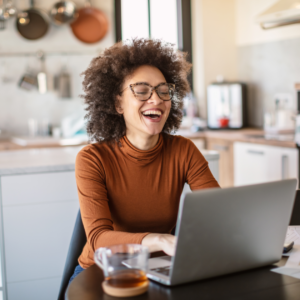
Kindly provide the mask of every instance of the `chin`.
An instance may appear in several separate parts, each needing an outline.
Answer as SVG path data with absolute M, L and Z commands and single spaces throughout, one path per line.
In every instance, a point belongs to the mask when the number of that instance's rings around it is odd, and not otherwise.
M 162 132 L 162 128 L 158 129 L 149 130 L 149 129 L 145 132 L 148 132 L 146 133 L 152 136 L 154 136 L 161 133 Z

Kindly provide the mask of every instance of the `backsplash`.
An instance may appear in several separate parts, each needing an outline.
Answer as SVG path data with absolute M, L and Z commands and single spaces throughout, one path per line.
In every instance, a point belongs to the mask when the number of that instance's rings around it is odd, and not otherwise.
M 28 134 L 28 119 L 32 118 L 42 122 L 46 120 L 53 125 L 59 125 L 62 120 L 66 117 L 74 114 L 79 115 L 84 115 L 84 107 L 83 100 L 79 96 L 82 92 L 82 78 L 80 75 L 88 66 L 92 58 L 115 42 L 114 27 L 114 0 L 91 1 L 91 2 L 105 13 L 109 21 L 109 30 L 105 37 L 98 43 L 90 45 L 78 41 L 73 35 L 69 26 L 58 27 L 51 25 L 48 32 L 45 37 L 35 41 L 30 41 L 26 40 L 19 35 L 15 28 L 15 18 L 6 22 L 6 29 L 0 32 L 0 130 L 6 131 L 13 134 L 22 135 Z M 46 71 L 51 77 L 59 74 L 63 68 L 71 75 L 71 90 L 72 98 L 68 99 L 60 99 L 54 91 L 50 91 L 45 94 L 39 94 L 37 90 L 27 91 L 18 87 L 18 83 L 22 75 L 31 69 L 40 70 L 41 66 L 40 61 L 33 55 L 39 50 L 50 53 L 46 57 Z M 41 0 L 35 1 L 37 8 L 48 10 L 57 0 Z M 15 2 L 19 9 L 24 9 L 29 7 L 29 1 L 20 0 Z M 74 1 L 80 7 L 84 6 L 85 1 Z M 63 53 L 72 53 L 72 55 L 66 55 Z M 21 54 L 33 54 L 28 56 Z M 11 56 L 5 54 L 16 54 Z
M 259 127 L 263 127 L 263 117 L 264 111 L 272 109 L 274 101 L 274 95 L 278 93 L 289 93 L 294 97 L 296 109 L 296 95 L 294 87 L 295 83 L 300 81 L 300 38 L 282 40 L 274 42 L 270 42 L 259 44 L 243 46 L 238 47 L 238 79 L 248 84 L 248 124 L 252 126 Z

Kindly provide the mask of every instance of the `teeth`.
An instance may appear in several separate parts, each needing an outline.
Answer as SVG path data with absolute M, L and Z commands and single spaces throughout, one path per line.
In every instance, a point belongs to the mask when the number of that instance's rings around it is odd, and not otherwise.
M 156 115 L 160 116 L 161 115 L 161 111 L 155 110 L 150 110 L 143 112 L 143 115 Z

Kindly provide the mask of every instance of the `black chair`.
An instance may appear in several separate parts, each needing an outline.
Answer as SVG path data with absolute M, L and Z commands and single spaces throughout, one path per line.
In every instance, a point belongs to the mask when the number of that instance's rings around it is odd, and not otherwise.
M 296 193 L 294 205 L 290 222 L 290 226 L 299 226 L 300 224 L 300 190 L 297 190 Z
M 78 259 L 80 255 L 87 240 L 82 221 L 81 216 L 80 209 L 77 215 L 73 232 L 71 239 L 69 248 L 62 277 L 61 284 L 58 296 L 58 300 L 65 300 L 65 293 L 68 286 L 69 281 L 74 272 L 75 267 L 78 265 Z

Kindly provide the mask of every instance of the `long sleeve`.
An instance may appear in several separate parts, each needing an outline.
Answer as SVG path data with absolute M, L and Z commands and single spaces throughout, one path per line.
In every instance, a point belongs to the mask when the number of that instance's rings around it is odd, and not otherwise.
M 78 153 L 75 166 L 75 172 L 82 219 L 87 238 L 87 242 L 79 259 L 81 267 L 86 268 L 94 264 L 93 254 L 98 247 L 106 247 L 117 244 L 128 243 L 140 244 L 145 236 L 150 233 L 170 233 L 176 224 L 179 204 L 183 183 L 187 181 L 193 190 L 219 186 L 208 168 L 208 163 L 191 141 L 179 136 L 166 136 L 160 135 L 159 141 L 155 147 L 149 150 L 138 150 L 124 137 L 119 144 L 111 145 L 105 142 L 92 144 L 85 147 Z
M 102 164 L 98 157 L 90 149 L 84 149 L 77 154 L 75 169 L 76 178 L 81 214 L 83 223 L 87 238 L 87 242 L 93 251 L 100 247 L 114 245 L 112 244 L 131 243 L 140 244 L 144 236 L 149 233 L 133 233 L 117 231 L 114 231 L 113 222 L 109 206 L 109 202 L 106 184 L 106 178 L 104 169 Z
M 186 154 L 186 158 L 185 162 L 187 167 L 186 172 L 186 181 L 190 186 L 191 190 L 205 189 L 206 188 L 220 187 L 218 183 L 210 171 L 208 163 L 204 157 L 199 150 L 192 141 L 188 140 Z

